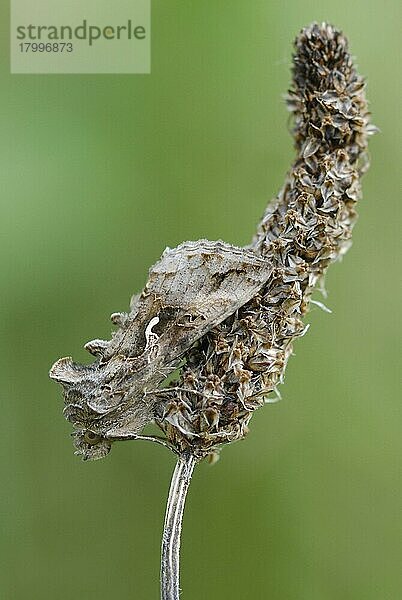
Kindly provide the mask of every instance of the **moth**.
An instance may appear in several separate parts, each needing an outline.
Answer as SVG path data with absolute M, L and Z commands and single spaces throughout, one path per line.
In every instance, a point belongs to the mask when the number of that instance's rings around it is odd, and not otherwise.
M 186 242 L 173 249 L 167 248 L 158 262 L 150 269 L 147 283 L 140 294 L 133 296 L 128 313 L 113 313 L 110 318 L 117 328 L 110 341 L 95 339 L 83 346 L 97 358 L 91 365 L 76 364 L 71 357 L 62 358 L 53 365 L 49 373 L 51 378 L 62 385 L 65 403 L 64 416 L 75 426 L 73 435 L 76 452 L 85 460 L 102 458 L 109 453 L 113 441 L 138 436 L 144 427 L 164 410 L 158 403 L 158 388 L 168 375 L 177 368 L 183 355 L 200 338 L 250 300 L 266 283 L 273 271 L 269 260 L 262 258 L 251 249 L 238 247 L 219 241 L 200 240 L 195 242 Z

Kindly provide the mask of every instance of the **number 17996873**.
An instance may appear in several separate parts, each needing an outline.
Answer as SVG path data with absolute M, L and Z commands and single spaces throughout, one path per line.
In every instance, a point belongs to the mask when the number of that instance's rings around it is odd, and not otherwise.
M 21 52 L 41 52 L 39 53 L 48 52 L 60 53 L 67 52 L 73 52 L 74 48 L 72 42 L 50 42 L 46 43 L 42 42 L 37 43 L 27 42 L 20 42 L 19 47 Z

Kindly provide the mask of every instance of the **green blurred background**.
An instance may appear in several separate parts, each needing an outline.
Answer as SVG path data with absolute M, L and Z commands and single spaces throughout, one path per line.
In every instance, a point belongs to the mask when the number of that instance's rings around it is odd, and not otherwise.
M 49 367 L 60 355 L 88 361 L 82 345 L 93 337 L 110 337 L 109 313 L 127 308 L 130 295 L 144 285 L 147 270 L 165 248 L 187 239 L 218 238 L 237 244 L 248 243 L 268 199 L 278 191 L 293 154 L 282 95 L 288 88 L 292 41 L 301 27 L 314 20 L 334 22 L 348 34 L 361 71 L 366 76 L 373 119 L 383 132 L 371 141 L 372 167 L 364 181 L 364 194 L 352 249 L 343 262 L 330 269 L 327 280 L 332 316 L 313 309 L 309 334 L 297 342 L 280 402 L 256 413 L 248 439 L 224 450 L 217 466 L 200 465 L 194 476 L 185 517 L 182 566 L 183 599 L 356 600 L 396 600 L 402 597 L 401 555 L 402 545 L 401 491 L 402 408 L 398 394 L 397 346 L 401 335 L 397 276 L 400 258 L 401 119 L 400 96 L 400 4 L 395 0 L 270 2 L 259 0 L 204 1 L 152 0 L 152 75 L 9 75 L 8 6 L 1 7 L 1 380 L 1 599 L 158 599 L 159 547 L 166 495 L 174 460 L 163 448 L 140 442 L 116 445 L 107 460 L 83 464 L 73 455 L 69 425 L 63 419 L 60 389 L 46 377 Z

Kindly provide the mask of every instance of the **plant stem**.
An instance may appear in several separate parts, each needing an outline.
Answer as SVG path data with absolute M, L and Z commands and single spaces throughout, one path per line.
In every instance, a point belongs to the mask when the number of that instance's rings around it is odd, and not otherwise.
M 180 456 L 177 461 L 172 477 L 168 497 L 164 525 L 161 550 L 161 600 L 179 600 L 180 591 L 179 586 L 180 552 L 180 545 L 182 524 L 185 502 L 192 474 L 197 460 L 192 454 L 187 453 Z

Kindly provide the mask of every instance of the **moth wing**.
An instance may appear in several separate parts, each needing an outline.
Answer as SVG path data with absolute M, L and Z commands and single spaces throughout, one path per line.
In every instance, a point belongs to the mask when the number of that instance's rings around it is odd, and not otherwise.
M 216 242 L 201 240 L 197 242 L 186 242 L 175 249 L 166 251 L 156 265 L 152 268 L 146 288 L 151 292 L 163 296 L 163 304 L 178 309 L 178 318 L 166 329 L 165 336 L 169 332 L 172 343 L 176 346 L 175 339 L 181 338 L 186 350 L 193 342 L 233 313 L 253 297 L 268 279 L 272 271 L 267 261 L 260 258 L 251 250 L 239 248 L 220 241 Z M 185 327 L 190 330 L 183 335 Z
M 265 283 L 272 272 L 272 267 L 266 259 L 262 259 L 251 250 L 237 247 L 220 241 L 212 242 L 204 240 L 194 242 L 186 242 L 173 249 L 166 249 L 159 261 L 150 269 L 148 281 L 142 293 L 135 303 L 127 321 L 125 328 L 115 333 L 108 350 L 111 356 L 115 351 L 130 356 L 134 350 L 137 356 L 148 351 L 151 355 L 154 346 L 158 365 L 170 363 L 184 353 L 193 343 L 251 299 Z

